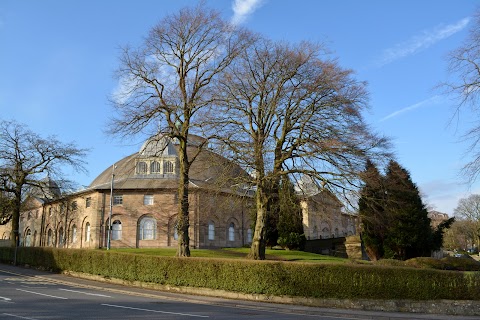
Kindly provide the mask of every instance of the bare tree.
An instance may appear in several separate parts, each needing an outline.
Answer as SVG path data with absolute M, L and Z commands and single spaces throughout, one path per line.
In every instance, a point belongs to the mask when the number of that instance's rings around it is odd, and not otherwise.
M 460 218 L 455 220 L 450 229 L 445 232 L 444 241 L 444 247 L 448 250 L 460 249 L 465 250 L 477 242 L 476 237 L 477 234 L 475 224 L 471 221 L 465 220 Z
M 0 121 L 0 191 L 11 200 L 10 204 L 12 227 L 12 245 L 18 245 L 19 221 L 22 204 L 27 191 L 33 189 L 37 192 L 47 193 L 48 186 L 41 180 L 46 176 L 50 177 L 60 185 L 66 186 L 69 181 L 64 178 L 63 169 L 68 166 L 78 171 L 85 171 L 84 164 L 84 159 L 87 150 L 78 148 L 74 143 L 63 143 L 53 136 L 43 138 L 31 131 L 24 125 L 11 121 Z
M 457 206 L 454 211 L 454 215 L 461 221 L 467 221 L 471 226 L 472 234 L 472 238 L 478 249 L 480 246 L 480 195 L 476 194 L 473 194 L 468 197 L 460 199 Z
M 336 192 L 344 192 L 359 185 L 358 173 L 363 170 L 366 158 L 375 156 L 375 150 L 380 150 L 387 145 L 387 140 L 373 135 L 364 122 L 361 113 L 367 106 L 367 94 L 364 83 L 354 80 L 351 71 L 340 68 L 335 61 L 321 59 L 321 46 L 306 42 L 294 46 L 262 39 L 242 52 L 241 60 L 229 66 L 228 71 L 218 82 L 219 90 L 223 95 L 215 108 L 224 110 L 216 115 L 216 120 L 223 122 L 218 134 L 230 157 L 252 172 L 256 190 L 256 223 L 250 258 L 265 259 L 265 246 L 266 208 L 269 197 L 268 186 L 277 185 L 283 175 L 299 180 L 302 175 L 308 175 L 323 187 Z
M 476 116 L 473 126 L 469 128 L 463 137 L 471 142 L 468 151 L 472 156 L 472 160 L 463 167 L 463 172 L 470 182 L 474 182 L 480 173 L 480 103 L 480 10 L 475 13 L 473 25 L 470 30 L 469 35 L 461 47 L 451 52 L 448 56 L 449 67 L 448 71 L 455 79 L 448 82 L 441 83 L 440 87 L 444 89 L 445 93 L 454 96 L 458 102 L 455 114 L 457 117 L 465 107 L 470 107 Z
M 188 155 L 187 150 L 189 133 L 201 132 L 202 118 L 202 111 L 212 100 L 216 94 L 211 85 L 213 79 L 227 67 L 249 43 L 251 37 L 249 33 L 224 21 L 218 12 L 206 9 L 202 3 L 196 7 L 182 9 L 179 13 L 166 16 L 152 29 L 142 45 L 138 49 L 124 48 L 117 74 L 121 84 L 120 89 L 111 99 L 117 114 L 111 125 L 111 133 L 124 136 L 146 133 L 151 136 L 160 135 L 179 141 L 179 169 L 180 173 L 178 194 L 179 194 L 178 244 L 177 256 L 189 256 L 189 211 L 188 194 L 189 170 L 197 155 L 208 141 L 208 139 L 193 147 L 198 149 L 196 153 Z
M 12 211 L 13 199 L 12 195 L 4 191 L 0 191 L 0 225 L 2 225 L 6 224 L 11 220 L 12 216 Z M 6 180 L 5 182 L 1 181 L 0 184 L 5 185 L 6 185 Z

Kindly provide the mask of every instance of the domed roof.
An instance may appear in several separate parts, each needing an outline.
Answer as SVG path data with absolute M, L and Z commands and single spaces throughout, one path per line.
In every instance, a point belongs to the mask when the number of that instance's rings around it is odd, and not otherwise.
M 145 142 L 142 146 L 139 151 L 139 155 L 147 157 L 158 157 L 170 155 L 176 155 L 176 151 L 174 147 L 171 139 L 164 136 L 157 136 L 152 137 Z
M 114 184 L 116 189 L 143 189 L 172 188 L 176 189 L 178 186 L 178 170 L 165 174 L 149 169 L 154 162 L 159 165 L 165 162 L 172 162 L 174 166 L 178 166 L 178 144 L 173 140 L 166 138 L 153 137 L 145 142 L 138 152 L 126 157 L 115 163 L 115 168 L 113 172 L 115 176 Z M 189 174 L 190 186 L 206 188 L 215 186 L 215 188 L 228 188 L 243 181 L 248 178 L 248 174 L 238 165 L 215 153 L 207 149 L 203 149 L 198 155 L 190 168 Z M 98 176 L 93 180 L 89 187 L 95 189 L 109 189 L 111 183 L 113 166 L 109 166 Z M 205 139 L 197 136 L 193 136 L 189 141 L 189 145 L 187 149 L 187 153 L 190 160 L 198 151 L 197 145 Z M 148 172 L 139 174 L 137 166 L 139 162 L 144 162 Z

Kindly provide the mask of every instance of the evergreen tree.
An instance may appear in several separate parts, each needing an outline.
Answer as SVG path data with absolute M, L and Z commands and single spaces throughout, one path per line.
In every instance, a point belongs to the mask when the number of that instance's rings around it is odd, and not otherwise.
M 438 250 L 442 245 L 444 232 L 453 222 L 453 218 L 445 221 L 434 230 L 431 227 L 431 222 L 416 185 L 412 182 L 409 172 L 403 168 L 395 161 L 390 161 L 385 176 L 382 176 L 373 163 L 367 162 L 366 169 L 362 176 L 365 184 L 361 191 L 359 202 L 359 213 L 362 224 L 362 239 L 369 257 L 373 260 L 377 260 L 381 258 L 391 258 L 404 260 L 420 256 L 429 256 L 433 250 Z
M 385 219 L 384 205 L 385 199 L 385 191 L 383 185 L 383 177 L 375 166 L 371 161 L 367 161 L 366 168 L 362 175 L 362 178 L 365 184 L 360 193 L 359 206 L 359 214 L 362 225 L 362 239 L 366 249 L 367 254 L 371 260 L 377 260 L 383 257 L 383 245 L 386 235 L 386 229 L 387 225 Z
M 404 260 L 419 256 L 429 256 L 434 247 L 433 238 L 433 231 L 430 225 L 430 219 L 426 208 L 421 199 L 417 186 L 412 182 L 409 172 L 403 168 L 395 161 L 390 161 L 385 178 L 386 200 L 384 204 L 385 216 L 388 222 L 387 233 L 384 243 L 384 257 Z
M 306 240 L 304 235 L 302 210 L 301 209 L 300 202 L 295 192 L 293 184 L 288 178 L 284 176 L 281 181 L 279 191 L 279 214 L 277 227 L 278 235 L 278 243 L 290 249 L 303 249 Z

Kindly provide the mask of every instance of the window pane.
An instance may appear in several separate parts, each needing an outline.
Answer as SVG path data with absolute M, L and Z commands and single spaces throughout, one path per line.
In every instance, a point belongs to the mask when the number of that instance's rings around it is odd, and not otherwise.
M 73 225 L 72 230 L 72 243 L 75 243 L 77 239 L 77 230 L 76 225 Z
M 208 240 L 214 240 L 215 236 L 215 227 L 213 223 L 209 223 L 208 228 Z
M 234 225 L 235 224 L 231 223 L 229 229 L 228 228 L 229 234 L 229 241 L 233 241 L 235 240 L 234 229 Z
M 90 224 L 88 223 L 86 223 L 85 232 L 85 240 L 86 242 L 90 241 Z
M 155 161 L 151 163 L 150 168 L 150 172 L 153 173 L 160 173 L 160 163 L 156 161 Z
M 154 203 L 153 199 L 153 195 L 144 195 L 144 205 L 153 205 Z
M 164 164 L 164 173 L 173 173 L 174 171 L 174 167 L 172 162 L 170 161 L 165 161 Z
M 113 200 L 113 204 L 115 205 L 119 205 L 123 204 L 123 195 L 114 195 Z
M 156 220 L 152 218 L 146 217 L 148 218 L 143 218 L 140 224 L 140 239 L 143 240 L 153 240 L 155 239 L 156 227 Z
M 137 165 L 136 170 L 138 175 L 139 174 L 146 174 L 147 172 L 147 164 L 144 162 L 138 162 Z
M 47 245 L 50 246 L 52 245 L 52 235 L 53 233 L 51 229 L 49 229 L 47 235 Z
M 122 236 L 122 226 L 121 221 L 117 220 L 115 220 L 112 225 L 112 240 L 121 240 Z

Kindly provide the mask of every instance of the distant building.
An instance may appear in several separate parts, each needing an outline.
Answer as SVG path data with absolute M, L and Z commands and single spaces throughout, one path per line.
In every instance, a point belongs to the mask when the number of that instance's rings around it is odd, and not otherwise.
M 334 194 L 324 188 L 319 187 L 311 178 L 304 176 L 299 182 L 297 188 L 297 192 L 300 197 L 303 216 L 304 233 L 307 240 L 325 239 L 351 236 L 356 234 L 357 217 L 343 212 L 343 205 Z
M 431 220 L 431 226 L 432 228 L 436 228 L 439 224 L 449 219 L 449 218 L 448 214 L 432 210 L 428 212 L 428 216 Z

